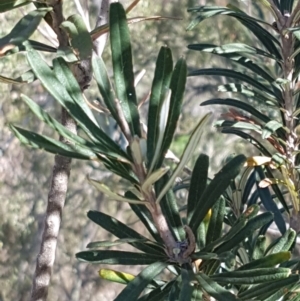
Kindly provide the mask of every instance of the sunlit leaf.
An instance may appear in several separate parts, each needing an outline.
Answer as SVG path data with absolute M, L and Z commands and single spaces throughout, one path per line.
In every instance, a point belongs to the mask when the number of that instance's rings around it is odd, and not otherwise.
M 93 179 L 89 179 L 89 180 L 93 186 L 95 186 L 99 191 L 108 196 L 110 200 L 125 202 L 136 204 L 140 204 L 141 205 L 146 203 L 143 201 L 138 200 L 130 199 L 125 198 L 109 189 L 105 184 Z
M 23 42 L 27 41 L 34 32 L 40 23 L 43 18 L 48 12 L 52 10 L 51 8 L 40 8 L 29 13 L 22 18 L 15 26 L 9 34 L 4 37 L 0 39 L 0 57 L 5 55 L 7 51 L 11 50 L 17 46 L 21 46 Z M 1 3 L 0 5 L 0 11 L 1 9 Z
M 63 29 L 67 31 L 71 45 L 73 49 L 74 53 L 78 58 L 79 60 L 83 60 L 90 59 L 92 54 L 93 45 L 89 32 L 88 32 L 86 27 L 84 21 L 80 15 L 76 14 L 71 16 L 65 21 L 60 25 Z

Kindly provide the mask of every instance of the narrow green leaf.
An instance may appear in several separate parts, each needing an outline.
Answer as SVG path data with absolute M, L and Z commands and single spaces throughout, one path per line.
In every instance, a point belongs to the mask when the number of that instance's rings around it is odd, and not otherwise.
M 10 125 L 10 128 L 22 144 L 28 145 L 34 148 L 43 149 L 51 153 L 55 154 L 59 154 L 63 156 L 73 158 L 85 160 L 93 160 L 97 159 L 96 154 L 87 148 L 84 148 L 77 145 L 77 146 L 68 145 L 59 141 L 46 136 L 40 135 L 36 133 L 29 131 L 25 130 L 21 128 Z
M 274 245 L 270 245 L 266 252 L 267 254 L 270 250 L 270 247 L 272 246 L 271 253 L 272 254 L 279 252 L 288 251 L 289 251 L 293 244 L 297 235 L 295 231 L 296 230 L 290 229 L 287 230 L 282 237 L 280 237 L 278 241 Z
M 277 184 L 273 184 L 272 187 L 273 191 L 274 191 L 276 196 L 278 200 L 282 205 L 285 210 L 288 214 L 290 213 L 289 206 L 287 204 L 282 191 Z M 269 178 L 276 178 L 273 176 L 273 172 L 274 172 L 269 166 L 265 166 L 265 167 L 266 176 Z
M 165 301 L 169 293 L 172 288 L 174 281 L 171 281 L 166 284 L 166 285 L 158 287 L 153 290 L 149 293 L 144 295 L 138 299 L 136 300 L 139 301 Z
M 269 53 L 261 49 L 247 45 L 247 44 L 240 43 L 236 43 L 224 44 L 222 46 L 218 46 L 210 44 L 206 44 L 200 43 L 202 44 L 194 44 L 188 45 L 188 49 L 195 50 L 207 52 L 220 55 L 232 54 L 239 55 L 246 53 L 246 54 L 250 54 L 255 56 L 259 55 L 276 60 L 279 60 L 276 56 Z
M 228 284 L 240 285 L 245 284 L 259 284 L 259 283 L 275 281 L 280 279 L 287 278 L 291 274 L 291 270 L 287 268 L 259 268 L 255 269 L 239 271 L 227 272 L 213 275 L 211 278 L 219 283 Z
M 66 30 L 69 36 L 70 42 L 75 52 L 79 59 L 80 60 L 92 59 L 91 58 L 92 54 L 93 44 L 91 37 L 85 25 L 85 23 L 81 16 L 77 14 L 70 16 L 67 20 L 67 21 L 62 22 L 61 27 Z
M 89 211 L 87 215 L 89 219 L 90 219 L 104 229 L 108 231 L 114 235 L 119 238 L 125 238 L 148 239 L 131 228 L 114 218 L 101 212 L 95 211 Z M 155 245 L 151 245 L 137 242 L 129 244 L 136 248 L 148 254 L 153 254 L 165 257 L 166 256 L 164 250 L 159 247 Z
M 256 184 L 258 193 L 263 204 L 266 209 L 274 214 L 274 221 L 282 235 L 286 232 L 286 224 L 281 212 L 280 211 L 277 205 L 273 199 L 271 195 L 270 191 L 268 187 L 262 189 L 259 185 L 260 181 L 266 178 L 262 168 L 261 166 L 257 166 L 256 168 L 255 166 L 256 178 Z
M 113 265 L 117 264 L 122 265 L 147 265 L 161 261 L 166 260 L 161 256 L 148 254 L 123 251 L 107 250 L 93 250 L 91 251 L 83 251 L 76 254 L 76 258 L 82 261 L 100 264 L 106 264 Z
M 154 224 L 150 213 L 146 206 L 142 205 L 132 204 L 131 203 L 129 204 L 134 213 L 136 214 L 140 221 L 144 224 L 148 231 L 157 242 L 162 243 L 162 240 Z M 131 192 L 129 191 L 125 193 L 125 197 L 128 198 L 133 199 L 137 197 Z
M 167 123 L 164 136 L 163 143 L 161 151 L 161 162 L 158 162 L 157 166 L 161 166 L 163 159 L 171 144 L 177 125 L 178 120 L 181 113 L 182 104 L 185 88 L 187 73 L 187 68 L 186 63 L 184 59 L 177 60 L 177 62 L 173 71 L 170 84 L 171 93 L 170 104 Z
M 91 121 L 93 121 L 98 128 L 98 124 L 90 108 L 85 100 L 84 100 L 82 92 L 78 83 L 71 71 L 68 65 L 64 60 L 63 58 L 57 58 L 53 60 L 53 70 L 55 75 L 59 81 L 66 89 L 68 93 L 72 98 L 82 109 Z
M 43 85 L 52 96 L 63 106 L 78 123 L 83 130 L 84 130 L 94 143 L 95 145 L 99 145 L 100 150 L 106 149 L 107 154 L 112 156 L 117 154 L 117 157 L 121 157 L 129 159 L 127 154 L 108 136 L 92 121 L 90 119 L 80 105 L 77 104 L 69 94 L 65 87 L 56 77 L 50 68 L 37 52 L 29 47 L 27 50 L 27 55 L 29 63 L 32 69 Z
M 214 241 L 220 237 L 222 232 L 223 223 L 225 212 L 226 201 L 224 197 L 221 194 L 221 196 L 217 202 L 216 202 L 212 208 L 212 212 L 207 232 L 206 239 L 206 244 L 208 244 Z
M 234 158 L 229 162 L 216 174 L 214 178 L 206 188 L 196 206 L 194 213 L 191 218 L 189 225 L 193 232 L 196 233 L 199 226 L 202 220 L 203 220 L 210 208 L 212 208 L 215 203 L 219 198 L 225 191 L 233 179 L 239 174 L 240 170 L 245 162 L 247 158 L 243 155 L 239 155 Z
M 214 281 L 206 275 L 202 273 L 198 273 L 200 274 L 195 275 L 196 279 L 200 285 L 203 290 L 207 292 L 207 293 L 218 301 L 234 301 L 238 300 L 234 295 Z
M 186 30 L 191 30 L 198 24 L 207 18 L 217 15 L 221 14 L 228 15 L 233 17 L 252 32 L 265 47 L 269 52 L 276 55 L 280 60 L 281 56 L 279 51 L 275 45 L 279 46 L 280 44 L 278 40 L 267 30 L 262 27 L 258 22 L 262 23 L 269 26 L 269 24 L 259 19 L 254 18 L 241 11 L 242 10 L 237 11 L 226 7 L 210 6 L 202 6 L 194 8 L 188 9 L 189 12 L 196 12 L 200 13 L 196 17 L 190 24 Z
M 253 251 L 252 255 L 252 259 L 255 260 L 259 260 L 257 259 L 263 258 L 264 255 L 266 250 L 267 244 L 266 246 L 267 240 L 266 236 L 261 235 L 257 237 Z
M 261 83 L 249 76 L 240 72 L 234 71 L 234 70 L 219 68 L 207 68 L 209 69 L 204 69 L 194 70 L 190 72 L 189 72 L 188 76 L 223 76 L 227 78 L 234 78 L 241 81 L 245 82 L 258 89 L 263 91 L 276 97 L 276 96 L 272 90 L 265 85 Z
M 164 187 L 160 192 L 157 198 L 157 203 L 159 203 L 162 198 L 166 193 L 173 185 L 176 178 L 182 170 L 184 167 L 189 161 L 199 143 L 199 141 L 202 135 L 204 126 L 205 126 L 208 119 L 211 115 L 211 113 L 208 113 L 202 118 L 194 130 L 190 137 L 190 138 L 180 159 L 180 161 L 176 168 L 172 174 L 169 180 Z
M 214 251 L 217 253 L 222 253 L 230 250 L 235 247 L 236 247 L 244 240 L 250 236 L 252 236 L 254 232 L 255 231 L 273 220 L 273 214 L 269 212 L 265 212 L 265 213 L 259 215 L 251 219 L 234 237 L 221 245 Z
M 105 64 L 102 59 L 102 58 L 97 56 L 93 56 L 92 59 L 92 63 L 94 74 L 98 87 L 99 90 L 104 101 L 104 102 L 115 120 L 119 123 L 119 119 L 115 106 L 115 97 L 113 89 L 109 78 L 107 72 Z
M 258 298 L 262 295 L 268 292 L 271 294 L 276 292 L 282 288 L 289 287 L 287 286 L 292 285 L 299 281 L 299 275 L 291 275 L 289 277 L 271 282 L 272 283 L 265 283 L 251 287 L 251 288 L 238 294 L 239 298 L 243 300 L 247 301 L 253 298 Z M 261 300 L 266 300 L 264 299 L 258 299 Z
M 156 63 L 156 67 L 154 75 L 149 103 L 148 123 L 147 144 L 147 154 L 149 167 L 153 159 L 155 151 L 157 147 L 157 142 L 159 131 L 159 123 L 162 105 L 167 95 L 169 88 L 172 72 L 173 66 L 172 55 L 171 50 L 167 47 L 161 47 Z
M 192 280 L 194 280 L 193 273 L 190 269 L 187 270 L 184 268 L 181 269 L 182 285 L 180 291 L 179 297 L 179 301 L 182 301 L 191 300 L 193 291 Z
M 275 109 L 278 103 L 278 99 L 271 95 L 265 92 L 252 87 L 249 87 L 246 85 L 234 83 L 229 83 L 227 84 L 218 86 L 218 91 L 223 92 L 238 93 L 244 95 L 245 97 L 253 99 L 264 103 L 267 105 L 274 106 Z
M 267 145 L 264 145 L 263 142 L 260 141 L 249 134 L 247 133 L 242 132 L 241 130 L 233 129 L 229 129 L 225 128 L 227 129 L 222 129 L 222 133 L 230 134 L 234 134 L 246 140 L 255 146 L 263 155 L 268 157 L 272 157 L 271 153 L 271 149 L 267 148 Z M 274 151 L 273 149 L 272 151 Z
M 17 46 L 21 46 L 23 42 L 29 39 L 29 38 L 34 32 L 40 23 L 43 18 L 48 12 L 52 10 L 52 8 L 42 8 L 32 11 L 23 17 L 15 26 L 9 34 L 4 37 L 0 39 L 0 56 L 5 55 L 6 49 L 10 50 Z M 1 10 L 1 3 L 0 5 L 0 12 Z
M 2 0 L 0 4 L 0 12 L 3 12 L 11 10 L 16 8 L 22 6 L 32 3 L 34 1 L 26 0 Z
M 220 120 L 216 122 L 215 125 L 218 128 L 235 128 L 245 130 L 251 130 L 261 134 L 261 126 L 256 124 L 253 124 L 249 122 L 238 121 L 224 120 Z
M 118 301 L 131 300 L 133 301 L 138 299 L 139 296 L 144 290 L 151 281 L 166 268 L 168 264 L 166 263 L 158 262 L 154 262 L 146 268 L 133 279 L 126 287 L 115 299 L 114 301 Z
M 63 126 L 62 124 L 54 119 L 32 100 L 26 96 L 25 95 L 21 95 L 21 97 L 36 116 L 56 131 L 62 136 L 66 138 L 66 139 L 74 144 L 73 148 L 76 149 L 77 145 L 80 148 L 84 149 L 84 148 L 91 151 L 92 150 L 95 154 L 100 152 L 104 155 L 108 154 L 107 153 L 105 148 L 101 150 L 100 148 L 89 141 L 76 135 Z
M 187 217 L 188 223 L 194 213 L 196 206 L 200 199 L 206 187 L 208 176 L 209 161 L 209 157 L 208 156 L 204 154 L 200 154 L 195 164 L 192 175 L 189 190 L 189 192 L 187 204 Z
M 145 192 L 148 192 L 152 190 L 153 184 L 159 180 L 169 171 L 169 167 L 163 167 L 154 171 L 150 174 L 149 174 L 142 185 L 141 190 Z
M 112 3 L 110 7 L 110 36 L 114 77 L 117 96 L 121 106 L 125 119 L 129 126 L 132 136 L 138 135 L 137 136 L 141 137 L 140 123 L 138 114 L 136 94 L 134 86 L 134 78 L 132 60 L 131 45 L 130 38 L 126 16 L 123 6 L 119 3 Z
M 127 238 L 122 238 L 124 239 L 120 239 L 113 241 L 102 241 L 92 242 L 87 245 L 86 248 L 93 249 L 99 248 L 116 246 L 118 245 L 131 243 L 138 242 L 146 243 L 148 241 L 145 239 Z
M 166 218 L 170 228 L 174 236 L 178 241 L 182 241 L 184 240 L 186 235 L 183 226 L 178 207 L 176 202 L 176 198 L 172 190 L 170 188 L 162 199 L 160 203 L 161 208 L 163 213 Z M 157 185 L 155 186 L 157 194 L 158 193 L 160 192 L 162 187 L 164 188 L 166 184 L 170 181 L 169 177 L 166 175 L 161 181 L 157 182 Z
M 259 259 L 252 261 L 251 262 L 244 265 L 237 269 L 238 270 L 242 271 L 243 270 L 247 270 L 258 268 L 270 268 L 276 266 L 276 265 L 284 262 L 289 260 L 291 257 L 291 253 L 287 251 L 283 251 L 285 252 L 274 253 L 276 254 L 271 254 Z
M 89 177 L 89 182 L 101 192 L 105 195 L 109 197 L 110 200 L 113 200 L 123 202 L 131 203 L 136 204 L 145 205 L 145 202 L 140 200 L 132 199 L 128 199 L 122 196 L 117 193 L 113 192 L 110 188 L 103 183 L 100 182 L 94 179 L 90 179 Z
M 249 113 L 263 122 L 267 122 L 266 123 L 270 121 L 270 118 L 265 115 L 261 113 L 252 106 L 239 100 L 230 98 L 223 98 L 225 99 L 219 98 L 215 98 L 207 101 L 202 102 L 201 105 L 202 106 L 210 105 L 214 104 L 225 105 L 233 106 L 241 109 L 244 110 Z
M 278 129 L 283 127 L 283 125 L 275 120 L 272 120 L 266 123 L 262 132 L 262 138 L 265 139 L 269 138 L 272 134 L 276 133 L 276 132 Z

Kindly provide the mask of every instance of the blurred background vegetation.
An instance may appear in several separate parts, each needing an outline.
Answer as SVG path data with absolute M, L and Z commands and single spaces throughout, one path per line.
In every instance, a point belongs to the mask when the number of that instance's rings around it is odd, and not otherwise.
M 36 256 L 38 252 L 54 157 L 44 152 L 22 147 L 6 126 L 8 122 L 14 123 L 41 133 L 50 133 L 48 129 L 32 116 L 28 109 L 20 99 L 21 93 L 29 96 L 45 109 L 57 117 L 60 112 L 59 106 L 44 90 L 38 81 L 28 85 L 0 84 L 0 188 L 0 301 L 19 300 L 28 300 L 34 271 Z M 127 205 L 114 202 L 106 202 L 102 195 L 87 183 L 86 176 L 90 174 L 104 181 L 118 183 L 119 179 L 106 172 L 100 164 L 81 162 L 73 160 L 68 195 L 64 212 L 52 282 L 49 293 L 48 301 L 65 300 L 79 301 L 110 300 L 123 288 L 103 281 L 98 276 L 99 267 L 77 262 L 74 256 L 76 252 L 83 250 L 88 242 L 110 238 L 85 217 L 87 210 L 102 210 L 130 225 L 136 222 Z M 150 89 L 157 54 L 162 45 L 168 45 L 172 50 L 175 61 L 182 56 L 186 57 L 189 69 L 227 65 L 222 59 L 187 50 L 186 46 L 191 43 L 196 43 L 204 40 L 208 43 L 219 44 L 223 42 L 242 41 L 254 38 L 245 33 L 240 25 L 229 18 L 220 17 L 208 20 L 191 32 L 185 30 L 192 16 L 187 13 L 187 8 L 198 5 L 213 4 L 224 6 L 228 2 L 221 0 L 189 0 L 185 1 L 175 0 L 163 0 L 159 1 L 141 0 L 137 7 L 131 12 L 129 16 L 144 16 L 157 15 L 180 18 L 180 20 L 149 21 L 130 25 L 133 47 L 135 72 L 146 69 L 146 73 L 138 86 L 137 92 L 140 100 L 146 97 Z M 181 120 L 177 132 L 177 138 L 172 147 L 175 154 L 179 156 L 193 127 L 208 108 L 201 108 L 198 104 L 216 94 L 215 83 L 223 83 L 222 78 L 204 77 L 188 79 Z M 211 157 L 211 175 L 215 172 L 229 155 L 236 153 L 252 154 L 254 150 L 243 142 L 216 132 L 212 125 L 223 111 L 214 108 L 213 117 L 198 149 Z M 0 75 L 16 78 L 29 69 L 23 54 L 16 54 L 0 59 Z M 0 15 L 0 37 L 6 35 L 23 14 L 32 9 L 28 6 Z M 261 15 L 265 13 L 253 2 L 235 0 L 230 3 L 247 10 L 254 15 Z M 47 30 L 46 23 L 42 23 L 39 31 L 34 34 L 37 40 L 51 44 L 51 35 Z M 106 116 L 97 113 L 110 135 L 115 135 L 115 129 Z M 65 1 L 65 17 L 77 12 L 73 1 Z M 92 101 L 97 100 L 98 93 L 94 82 L 85 94 Z M 91 21 L 92 28 L 96 17 L 98 0 L 90 1 Z M 110 54 L 107 47 L 103 58 L 110 69 Z M 122 0 L 125 7 L 132 1 Z M 147 103 L 140 109 L 147 110 Z M 118 187 L 122 191 L 122 182 Z M 136 224 L 136 229 L 142 229 Z

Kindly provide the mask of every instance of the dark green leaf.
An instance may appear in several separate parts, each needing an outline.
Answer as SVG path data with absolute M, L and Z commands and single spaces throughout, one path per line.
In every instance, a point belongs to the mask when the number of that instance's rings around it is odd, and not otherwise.
M 142 205 L 133 204 L 129 204 L 134 213 L 136 214 L 140 221 L 144 224 L 148 231 L 157 242 L 162 243 L 162 240 L 154 224 L 150 213 L 146 206 Z M 128 198 L 132 199 L 136 198 L 134 194 L 129 191 L 125 193 L 125 197 Z
M 166 260 L 161 256 L 148 254 L 123 251 L 107 250 L 93 250 L 89 251 L 83 251 L 76 254 L 76 256 L 80 261 L 84 261 L 94 263 L 108 264 L 113 265 L 113 264 L 128 265 L 148 265 L 153 263 Z
M 193 273 L 190 269 L 186 270 L 187 269 L 183 268 L 182 267 L 181 272 L 182 283 L 179 296 L 179 301 L 182 301 L 191 300 L 192 295 L 193 291 L 192 280 L 194 280 Z
M 281 60 L 281 56 L 275 44 L 280 45 L 278 40 L 267 30 L 257 23 L 259 22 L 264 23 L 269 26 L 269 24 L 261 20 L 253 18 L 240 10 L 233 10 L 229 8 L 213 6 L 201 6 L 197 7 L 187 10 L 190 12 L 196 12 L 200 14 L 191 22 L 187 29 L 187 30 L 191 30 L 193 28 L 198 24 L 207 18 L 220 14 L 232 16 L 234 17 L 254 34 L 270 53 L 275 54 Z
M 148 122 L 147 145 L 147 151 L 148 165 L 150 166 L 152 162 L 155 152 L 157 146 L 157 142 L 158 134 L 160 130 L 159 125 L 160 116 L 163 102 L 167 95 L 172 73 L 173 66 L 172 55 L 171 50 L 167 47 L 161 47 L 156 63 L 156 67 L 153 81 L 152 86 L 150 99 L 149 104 Z M 158 169 L 161 166 L 157 166 Z
M 218 76 L 223 76 L 227 78 L 234 78 L 243 82 L 245 82 L 249 84 L 259 90 L 261 90 L 272 95 L 272 96 L 277 97 L 274 93 L 267 85 L 263 84 L 249 76 L 240 72 L 234 71 L 234 70 L 219 68 L 207 68 L 209 69 L 204 69 L 194 70 L 189 72 L 188 76 L 213 76 L 211 75 Z
M 0 7 L 0 12 L 3 12 L 14 9 L 18 7 L 26 5 L 31 3 L 34 1 L 28 0 L 1 0 Z
M 119 238 L 125 238 L 148 239 L 127 226 L 116 219 L 112 217 L 101 212 L 95 211 L 89 211 L 87 215 L 91 220 L 100 226 L 114 235 Z M 159 247 L 155 245 L 151 245 L 143 243 L 135 242 L 137 243 L 129 243 L 134 247 L 146 253 L 150 254 L 154 254 L 162 256 L 166 256 L 164 250 Z
M 242 300 L 246 300 L 247 301 L 253 298 L 259 298 L 259 297 L 267 292 L 271 294 L 275 293 L 276 292 L 282 288 L 287 287 L 290 285 L 295 284 L 298 280 L 299 282 L 299 275 L 291 275 L 289 277 L 271 282 L 272 283 L 265 283 L 251 287 L 251 288 L 245 291 L 244 291 L 238 295 Z M 266 300 L 264 299 L 258 299 L 261 300 Z
M 22 100 L 24 100 L 33 113 L 41 120 L 44 122 L 56 131 L 62 136 L 73 142 L 75 144 L 77 144 L 82 147 L 86 147 L 92 150 L 93 146 L 94 145 L 90 142 L 76 135 L 70 131 L 59 122 L 57 121 L 53 118 L 32 100 L 26 96 L 25 95 L 21 95 Z
M 229 162 L 216 174 L 214 178 L 206 188 L 196 206 L 195 211 L 191 218 L 189 225 L 194 233 L 196 233 L 199 226 L 202 221 L 209 210 L 215 203 L 219 198 L 225 191 L 231 182 L 239 173 L 241 168 L 246 161 L 246 157 L 243 155 L 239 155 L 234 158 Z
M 206 275 L 202 273 L 200 273 L 196 275 L 195 276 L 202 289 L 207 292 L 207 293 L 218 301 L 234 301 L 238 300 L 234 295 L 214 281 Z
M 266 178 L 262 169 L 259 165 L 258 167 L 255 167 L 256 175 L 256 183 L 258 192 L 261 200 L 263 204 L 266 209 L 274 214 L 274 221 L 282 235 L 286 232 L 286 224 L 281 212 L 280 211 L 277 206 L 272 197 L 268 187 L 262 189 L 259 185 L 260 181 Z
M 278 252 L 280 253 L 271 254 L 262 258 L 255 260 L 252 261 L 238 268 L 238 270 L 248 270 L 256 268 L 270 268 L 276 266 L 276 265 L 284 262 L 289 260 L 291 257 L 291 253 L 286 251 L 284 252 Z
M 122 157 L 128 159 L 128 155 L 109 137 L 89 118 L 79 104 L 81 100 L 74 101 L 73 97 L 69 94 L 64 84 L 68 86 L 68 90 L 76 86 L 73 85 L 74 81 L 73 76 L 71 77 L 70 71 L 67 66 L 62 64 L 60 65 L 61 69 L 58 70 L 58 65 L 56 65 L 56 72 L 60 74 L 60 80 L 58 80 L 50 68 L 35 50 L 28 48 L 27 53 L 29 63 L 32 69 L 41 82 L 48 91 L 70 114 L 79 124 L 81 128 L 85 131 L 102 153 L 105 152 L 111 156 Z M 75 90 L 73 95 L 75 97 L 77 92 Z M 63 79 L 63 84 L 59 81 Z
M 58 154 L 67 157 L 86 160 L 91 160 L 97 158 L 96 154 L 90 150 L 86 148 L 81 147 L 77 145 L 76 146 L 68 145 L 59 141 L 46 136 L 40 135 L 36 133 L 25 130 L 21 128 L 10 125 L 11 129 L 22 144 L 28 145 L 35 148 L 43 149 L 51 153 Z
M 214 98 L 216 99 L 211 99 L 207 101 L 202 102 L 200 106 L 204 106 L 214 104 L 227 105 L 236 107 L 244 110 L 257 118 L 262 121 L 267 123 L 268 122 L 270 121 L 270 118 L 265 115 L 261 113 L 252 106 L 241 101 L 236 99 L 228 98 L 223 99 L 221 98 Z
M 123 238 L 125 239 L 120 239 L 113 241 L 98 241 L 89 243 L 86 247 L 86 248 L 93 249 L 99 248 L 116 246 L 118 245 L 131 243 L 138 242 L 146 243 L 147 241 L 147 239 L 143 239 L 127 238 Z M 152 243 L 149 241 L 148 241 L 148 242 Z
M 289 208 L 283 195 L 283 193 L 277 184 L 273 184 L 272 187 L 273 191 L 274 191 L 277 198 L 282 205 L 283 207 L 289 215 Z M 265 172 L 266 172 L 267 177 L 272 178 L 276 178 L 273 176 L 273 172 L 272 170 L 269 166 L 265 166 L 266 170 Z
M 101 57 L 95 56 L 93 56 L 92 60 L 92 64 L 95 78 L 100 92 L 103 99 L 106 105 L 113 117 L 117 122 L 119 122 L 119 118 L 115 107 L 115 97 L 107 72 L 106 67 Z
M 166 284 L 166 285 L 156 288 L 149 293 L 144 295 L 145 296 L 140 297 L 137 301 L 165 301 L 171 289 L 174 282 L 175 281 L 171 281 Z
M 297 235 L 296 234 L 295 230 L 294 230 L 290 228 L 285 232 L 283 236 L 279 238 L 279 239 L 275 244 L 271 244 L 266 251 L 266 253 L 270 251 L 271 248 L 271 254 L 277 253 L 278 252 L 289 251 L 294 242 Z
M 139 118 L 135 88 L 134 87 L 134 78 L 132 61 L 131 44 L 128 26 L 124 9 L 120 3 L 112 3 L 110 7 L 110 36 L 114 77 L 117 96 L 121 106 L 125 119 L 129 126 L 132 136 L 136 135 L 141 137 L 140 123 Z
M 271 95 L 261 90 L 256 89 L 252 87 L 249 87 L 246 85 L 239 84 L 235 83 L 229 83 L 227 84 L 218 86 L 218 91 L 222 92 L 239 93 L 243 95 L 248 98 L 250 98 L 257 101 L 262 102 L 268 105 L 274 106 L 275 109 L 279 100 L 272 95 Z
M 217 253 L 222 253 L 230 250 L 238 246 L 242 241 L 251 236 L 252 236 L 255 230 L 259 229 L 266 224 L 272 221 L 273 219 L 273 214 L 269 212 L 265 212 L 265 213 L 259 215 L 251 219 L 234 237 L 221 245 L 214 251 Z
M 168 264 L 166 263 L 159 262 L 155 262 L 150 265 L 146 268 L 133 279 L 126 287 L 116 298 L 114 301 L 123 301 L 128 300 L 133 301 L 137 300 L 139 296 L 151 281 L 166 268 Z
M 271 282 L 281 279 L 286 278 L 291 274 L 291 270 L 287 268 L 258 268 L 256 269 L 247 270 L 239 271 L 227 272 L 213 275 L 211 278 L 219 283 L 240 285 L 245 284 L 257 284 L 265 282 Z
M 260 55 L 269 58 L 277 60 L 278 59 L 276 56 L 269 53 L 261 49 L 247 45 L 242 43 L 238 43 L 224 44 L 222 46 L 218 46 L 210 44 L 206 44 L 200 43 L 202 44 L 194 44 L 188 45 L 188 49 L 195 50 L 207 52 L 219 55 L 223 55 L 226 57 L 227 54 L 235 54 L 235 56 L 239 55 L 239 58 L 244 53 L 253 55 L 255 56 Z M 269 74 L 268 79 L 273 79 L 272 78 Z M 271 82 L 275 80 L 275 79 L 272 80 L 268 80 Z
M 187 204 L 187 218 L 188 222 L 190 221 L 191 217 L 194 213 L 196 206 L 200 199 L 206 187 L 208 174 L 209 162 L 209 158 L 208 156 L 204 154 L 200 154 L 195 164 L 192 175 L 189 190 L 189 194 Z
M 267 240 L 266 236 L 260 235 L 262 236 L 258 236 L 256 240 L 252 255 L 252 259 L 255 260 L 259 259 L 263 257 L 265 253 L 267 245 Z
M 212 208 L 212 212 L 207 232 L 206 240 L 206 244 L 208 244 L 214 241 L 220 237 L 221 235 L 224 217 L 225 213 L 225 209 L 226 203 L 225 199 L 221 194 L 221 196 L 217 202 L 216 202 Z
M 269 157 L 273 157 L 272 156 L 270 152 L 266 147 L 265 145 L 260 142 L 260 141 L 249 134 L 236 129 L 228 128 L 230 129 L 225 128 L 227 129 L 222 129 L 222 133 L 230 134 L 234 134 L 246 140 L 252 144 L 264 155 Z
M 178 241 L 183 241 L 185 238 L 185 232 L 183 228 L 182 222 L 177 205 L 175 196 L 172 190 L 169 190 L 163 198 L 160 203 L 162 211 L 168 222 L 170 229 L 171 230 Z M 169 177 L 166 175 L 157 183 L 156 188 L 156 193 L 158 196 L 161 190 L 165 185 L 168 181 Z
M 280 2 L 280 6 L 281 10 L 283 13 L 287 12 L 291 13 L 292 11 L 293 6 L 294 2 L 294 0 L 281 0 Z
M 166 153 L 169 148 L 172 141 L 181 112 L 182 103 L 185 89 L 186 80 L 187 72 L 187 68 L 186 63 L 184 59 L 179 59 L 176 64 L 172 76 L 170 85 L 171 93 L 170 105 L 167 123 L 163 141 L 163 144 L 161 154 L 161 162 L 157 163 L 159 167 Z

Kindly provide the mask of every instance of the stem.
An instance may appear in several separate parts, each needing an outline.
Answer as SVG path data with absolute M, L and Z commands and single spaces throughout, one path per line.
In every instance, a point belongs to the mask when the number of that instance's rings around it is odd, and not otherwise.
M 282 15 L 281 19 L 276 23 L 279 30 L 282 48 L 283 70 L 283 76 L 285 81 L 283 95 L 285 108 L 284 117 L 287 129 L 286 140 L 287 176 L 292 182 L 296 191 L 297 189 L 297 183 L 298 179 L 297 172 L 295 168 L 296 163 L 295 160 L 296 158 L 294 154 L 298 147 L 297 136 L 295 132 L 295 120 L 293 116 L 294 108 L 294 99 L 293 95 L 295 88 L 295 81 L 293 81 L 293 74 L 295 66 L 295 62 L 292 56 L 294 49 L 294 40 L 292 32 L 287 29 L 293 25 L 294 19 L 300 8 L 300 1 L 298 1 L 296 6 L 291 15 L 292 16 Z M 290 226 L 298 232 L 300 231 L 299 214 L 297 209 L 299 206 L 299 196 L 297 192 L 294 196 L 292 191 L 293 208 L 290 219 Z
M 44 220 L 44 225 L 41 244 L 39 253 L 37 257 L 35 272 L 33 279 L 31 294 L 31 301 L 46 301 L 54 262 L 57 243 L 62 217 L 62 213 L 65 203 L 71 166 L 71 159 L 56 154 L 54 166 L 52 172 L 52 178 L 49 192 L 46 212 Z M 46 19 L 56 34 L 59 42 L 59 46 L 64 47 L 68 46 L 68 38 L 64 31 L 61 30 L 59 26 L 64 20 L 62 9 L 62 1 L 58 0 L 52 0 L 53 10 L 51 14 L 47 14 Z M 72 70 L 80 86 L 82 91 L 87 87 L 91 78 L 91 70 L 89 61 L 84 61 L 79 64 Z M 66 111 L 62 107 L 61 116 L 61 121 L 62 125 L 75 134 L 77 134 L 76 123 Z M 68 143 L 63 137 L 59 137 L 60 141 Z

